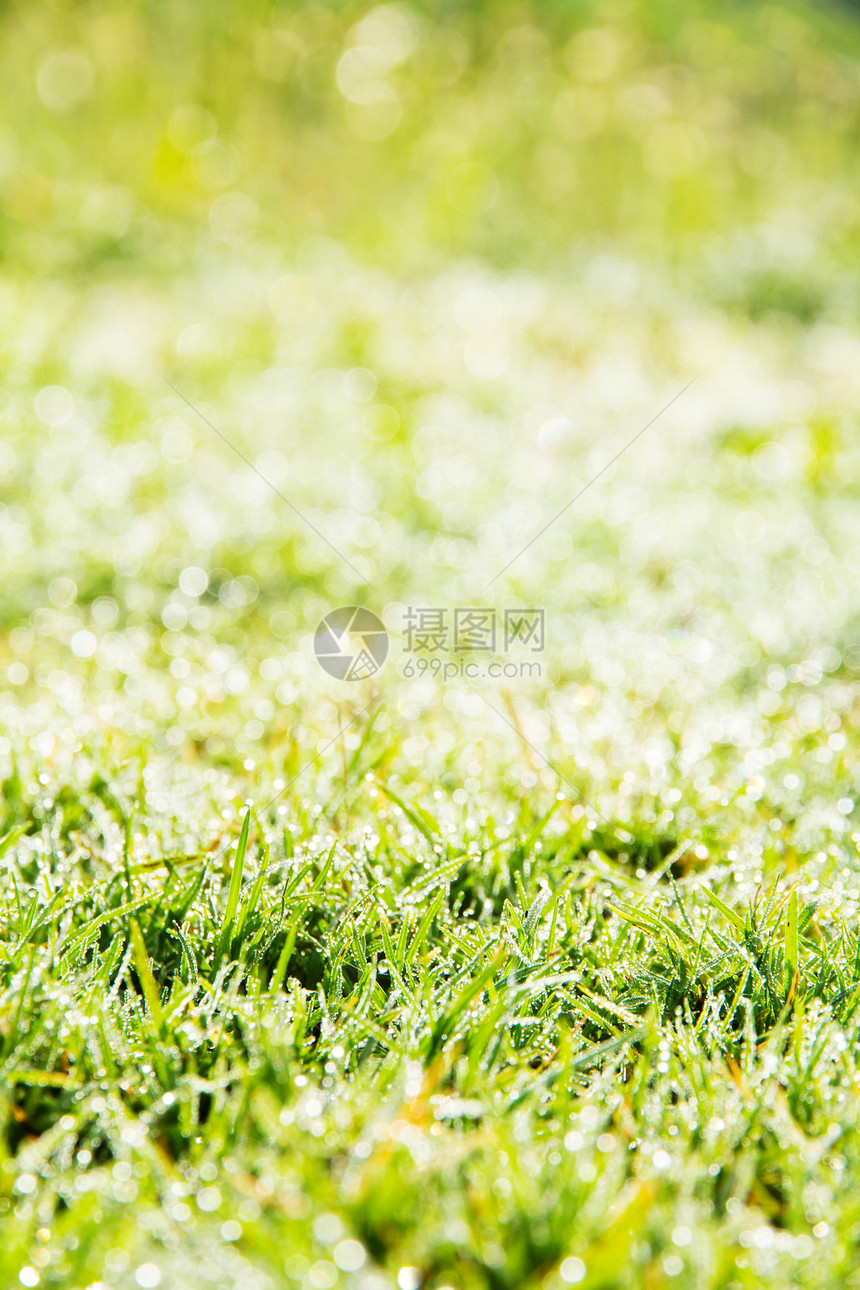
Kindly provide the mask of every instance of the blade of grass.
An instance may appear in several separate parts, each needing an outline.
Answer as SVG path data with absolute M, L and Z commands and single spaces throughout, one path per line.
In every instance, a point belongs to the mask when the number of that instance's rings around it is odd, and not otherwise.
M 798 907 L 798 894 L 796 888 L 791 893 L 789 900 L 786 920 L 785 935 L 785 949 L 786 989 L 792 989 L 799 967 Z
M 707 887 L 701 887 L 706 898 L 743 934 L 746 929 L 746 924 L 744 919 L 733 910 Z
M 141 985 L 146 1003 L 156 1030 L 160 1033 L 162 1028 L 163 1016 L 159 990 L 151 969 L 142 934 L 136 919 L 130 917 L 129 922 L 134 963 Z
M 240 896 L 245 856 L 248 842 L 251 812 L 249 807 L 246 811 L 235 854 L 226 906 L 216 953 L 215 968 L 219 966 L 231 946 Z

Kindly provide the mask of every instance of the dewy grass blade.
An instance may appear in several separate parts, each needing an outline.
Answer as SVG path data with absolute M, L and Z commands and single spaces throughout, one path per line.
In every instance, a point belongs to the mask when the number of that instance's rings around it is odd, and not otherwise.
M 24 823 L 7 831 L 0 839 L 0 859 L 19 840 L 27 834 L 28 824 Z
M 791 893 L 788 904 L 785 932 L 785 949 L 786 989 L 791 989 L 799 968 L 798 904 L 798 894 L 795 888 Z
M 268 865 L 269 855 L 269 848 L 263 845 L 258 870 L 256 877 L 247 900 L 242 903 L 237 915 L 235 934 L 236 938 L 241 939 L 248 920 L 258 906 Z
M 640 908 L 630 909 L 619 900 L 606 902 L 607 908 L 627 923 L 635 926 L 651 935 L 658 935 L 663 931 L 667 931 L 675 935 L 678 939 L 694 948 L 698 946 L 697 939 L 664 915 L 652 916 Z
M 216 953 L 216 970 L 231 946 L 240 896 L 245 856 L 248 842 L 251 811 L 247 808 L 236 848 L 226 906 Z
M 304 916 L 304 909 L 300 908 L 294 914 L 289 926 L 285 940 L 272 976 L 269 983 L 269 993 L 275 993 L 282 988 L 297 939 L 298 931 Z
M 441 891 L 425 913 L 413 936 L 406 953 L 406 965 L 412 964 L 428 933 L 432 923 L 440 911 L 446 892 Z
M 14 1049 L 19 1023 L 27 996 L 32 975 L 37 949 L 35 944 L 31 949 L 24 978 L 23 985 L 19 992 L 11 1021 L 7 1023 L 7 1030 L 3 1038 L 0 1048 L 0 1054 L 4 1057 Z
M 199 974 L 196 956 L 192 947 L 185 935 L 180 924 L 176 923 L 169 934 L 176 937 L 180 942 L 182 949 L 182 971 L 186 981 L 195 986 L 199 983 Z
M 384 795 L 400 809 L 409 821 L 425 838 L 431 845 L 436 846 L 439 842 L 439 838 L 435 823 L 429 815 L 419 807 L 413 807 L 407 804 L 388 784 L 374 776 L 374 784 Z
M 732 925 L 742 933 L 745 933 L 746 925 L 744 919 L 733 910 L 726 903 L 707 887 L 703 886 L 702 889 L 704 895 L 728 920 Z
M 107 910 L 90 920 L 72 936 L 60 946 L 63 958 L 67 959 L 78 951 L 83 949 L 98 933 L 101 928 L 113 919 L 137 910 L 146 905 L 153 902 L 154 896 L 149 893 L 134 900 Z
M 130 918 L 129 923 L 134 963 L 152 1021 L 156 1031 L 161 1032 L 163 1019 L 161 1000 L 157 984 L 149 964 L 149 960 L 142 934 L 138 923 L 134 918 Z
M 567 1059 L 564 1065 L 558 1065 L 536 1080 L 517 1092 L 503 1108 L 503 1113 L 507 1114 L 516 1109 L 529 1099 L 539 1099 L 541 1095 L 551 1088 L 570 1070 L 580 1070 L 598 1063 L 601 1059 L 618 1050 L 641 1042 L 649 1032 L 647 1026 L 641 1026 L 603 1042 Z

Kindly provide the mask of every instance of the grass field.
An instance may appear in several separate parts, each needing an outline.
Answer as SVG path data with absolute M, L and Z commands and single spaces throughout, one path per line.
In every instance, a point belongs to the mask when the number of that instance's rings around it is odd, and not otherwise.
M 0 399 L 0 1286 L 101 1290 L 530 1290 L 860 1286 L 860 960 L 858 398 L 860 394 L 860 20 L 851 6 L 622 0 L 415 4 L 33 0 L 0 8 L 0 338 L 4 375 Z M 387 628 L 388 658 L 356 679 L 337 679 L 314 656 L 319 620 L 343 605 L 371 610 Z

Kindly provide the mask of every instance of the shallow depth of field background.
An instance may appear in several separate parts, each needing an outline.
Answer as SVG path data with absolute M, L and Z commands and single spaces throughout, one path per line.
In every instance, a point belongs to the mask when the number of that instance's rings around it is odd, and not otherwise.
M 860 87 L 853 21 L 839 9 L 745 5 L 715 13 L 706 5 L 256 5 L 14 5 L 5 14 L 0 206 L 3 251 L 2 622 L 2 754 L 68 759 L 82 739 L 142 739 L 180 771 L 300 753 L 304 726 L 336 731 L 335 704 L 355 702 L 354 688 L 332 686 L 313 662 L 309 636 L 325 609 L 359 599 L 395 623 L 403 605 L 542 605 L 549 616 L 544 680 L 514 687 L 534 739 L 559 746 L 616 814 L 680 782 L 721 802 L 763 771 L 768 732 L 778 725 L 784 747 L 810 743 L 802 778 L 834 775 L 829 737 L 842 719 L 860 643 L 854 611 L 858 564 L 852 501 L 860 466 L 853 414 L 858 393 L 856 127 Z M 409 772 L 482 782 L 469 741 L 506 744 L 504 775 L 518 775 L 516 742 L 466 687 L 398 683 L 394 656 L 378 685 L 411 727 L 402 748 Z M 500 568 L 693 377 L 679 401 L 484 595 Z M 165 384 L 166 377 L 367 577 L 366 587 Z
M 300 819 L 304 846 L 378 845 L 379 830 L 400 828 L 406 853 L 432 837 L 513 845 L 524 800 L 540 815 L 559 789 L 572 801 L 550 830 L 580 829 L 595 858 L 644 879 L 627 843 L 657 860 L 689 841 L 678 879 L 694 883 L 716 863 L 739 903 L 778 876 L 850 922 L 858 902 L 857 741 L 860 328 L 860 22 L 850 6 L 752 3 L 393 3 L 38 3 L 2 5 L 0 100 L 0 835 L 27 820 L 24 866 L 62 844 L 58 875 L 76 893 L 82 855 L 121 865 L 120 805 L 137 804 L 129 831 L 138 859 L 213 848 L 252 799 L 281 833 Z M 543 675 L 477 684 L 405 677 L 398 623 L 406 606 L 543 607 L 547 611 Z M 328 609 L 367 604 L 393 629 L 390 659 L 372 682 L 334 683 L 314 661 L 311 635 Z M 499 571 L 662 409 L 666 411 L 500 578 Z M 346 786 L 371 710 L 374 777 Z M 203 420 L 205 416 L 362 575 L 361 579 Z M 102 1283 L 133 1286 L 135 1264 L 119 1261 Z M 467 1285 L 539 1284 L 493 1271 Z M 552 779 L 537 753 L 553 756 L 564 780 Z M 415 810 L 405 818 L 380 782 Z

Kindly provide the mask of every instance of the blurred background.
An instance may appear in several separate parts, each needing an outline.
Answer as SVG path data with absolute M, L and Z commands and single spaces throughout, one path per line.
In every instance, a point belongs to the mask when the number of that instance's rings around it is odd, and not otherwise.
M 88 781 L 101 761 L 147 760 L 159 784 L 206 782 L 254 793 L 336 733 L 341 717 L 379 700 L 398 770 L 464 802 L 504 784 L 530 789 L 536 769 L 472 686 L 399 676 L 396 638 L 385 672 L 360 686 L 335 683 L 316 664 L 309 641 L 321 615 L 339 604 L 366 604 L 393 626 L 406 605 L 542 606 L 548 613 L 543 675 L 490 693 L 618 820 L 637 815 L 649 829 L 698 828 L 741 801 L 752 819 L 765 786 L 782 815 L 845 830 L 843 799 L 857 778 L 850 738 L 859 652 L 857 491 L 860 36 L 854 10 L 823 4 L 618 2 L 466 3 L 66 3 L 3 4 L 0 148 L 0 331 L 4 376 L 0 400 L 0 759 L 9 800 L 57 774 Z M 485 585 L 671 401 L 671 406 L 496 582 Z M 290 503 L 286 504 L 210 427 L 215 427 Z

